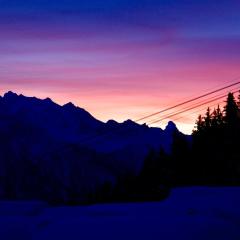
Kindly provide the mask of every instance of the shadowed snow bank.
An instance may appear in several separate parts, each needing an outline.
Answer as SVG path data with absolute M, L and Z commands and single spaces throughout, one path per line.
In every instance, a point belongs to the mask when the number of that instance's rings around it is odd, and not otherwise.
M 240 198 L 240 187 L 213 188 L 197 187 L 190 188 L 180 188 L 174 189 L 170 197 L 164 201 L 152 203 L 109 204 L 74 207 L 57 207 L 53 208 L 49 207 L 43 203 L 35 202 L 0 202 L 0 234 L 2 240 L 11 239 L 42 239 L 46 240 L 51 239 L 105 239 L 153 239 L 182 239 L 186 240 L 190 239 L 201 240 L 215 239 L 219 240 L 240 239 L 240 210 L 239 206 Z

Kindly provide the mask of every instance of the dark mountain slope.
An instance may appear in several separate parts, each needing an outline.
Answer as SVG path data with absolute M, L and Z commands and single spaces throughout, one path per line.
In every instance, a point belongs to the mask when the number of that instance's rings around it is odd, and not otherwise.
M 140 172 L 144 161 L 150 149 L 158 150 L 162 148 L 170 152 L 173 132 L 179 131 L 171 121 L 164 131 L 158 128 L 150 128 L 145 125 L 140 125 L 130 120 L 120 123 L 110 120 L 106 124 L 96 119 L 86 111 L 69 103 L 63 106 L 58 105 L 48 98 L 43 100 L 32 97 L 26 97 L 8 91 L 0 100 L 0 197 L 17 199 L 26 198 L 32 198 L 63 201 L 67 202 L 71 200 L 82 201 L 92 195 L 107 183 L 114 185 L 119 176 L 126 174 L 136 175 Z

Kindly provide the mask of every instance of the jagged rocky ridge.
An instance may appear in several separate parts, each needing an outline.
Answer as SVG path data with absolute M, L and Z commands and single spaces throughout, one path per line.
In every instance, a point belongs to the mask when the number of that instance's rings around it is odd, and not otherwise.
M 25 199 L 42 199 L 50 201 L 60 201 L 67 202 L 73 199 L 80 202 L 93 195 L 107 183 L 114 185 L 120 176 L 139 174 L 149 150 L 163 148 L 166 152 L 170 152 L 173 132 L 178 131 L 174 123 L 170 122 L 165 130 L 157 128 L 151 128 L 145 125 L 140 125 L 130 120 L 121 123 L 111 120 L 106 123 L 99 121 L 83 109 L 75 106 L 71 103 L 61 106 L 55 103 L 49 98 L 42 100 L 32 97 L 26 97 L 8 91 L 0 100 L 0 198 Z

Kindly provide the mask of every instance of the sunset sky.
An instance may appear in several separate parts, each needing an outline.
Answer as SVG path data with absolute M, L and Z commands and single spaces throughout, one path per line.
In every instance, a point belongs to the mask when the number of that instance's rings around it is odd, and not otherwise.
M 26 95 L 42 98 L 50 97 L 58 103 L 63 104 L 70 101 L 79 106 L 84 108 L 97 118 L 104 121 L 111 119 L 122 121 L 128 119 L 136 119 L 207 91 L 232 82 L 235 78 L 240 76 L 240 0 L 234 0 L 78 0 L 0 0 L 0 94 L 9 90 Z M 185 132 L 191 132 L 196 116 L 190 115 L 177 121 L 178 127 Z

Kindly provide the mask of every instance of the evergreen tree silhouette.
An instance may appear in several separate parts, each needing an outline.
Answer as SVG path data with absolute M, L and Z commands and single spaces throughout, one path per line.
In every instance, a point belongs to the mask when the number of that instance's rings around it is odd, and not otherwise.
M 227 98 L 226 105 L 224 108 L 225 116 L 225 121 L 228 127 L 232 128 L 236 127 L 236 125 L 238 121 L 238 113 L 239 111 L 236 100 L 235 99 L 233 93 L 229 93 Z
M 216 110 L 216 116 L 217 124 L 218 126 L 222 126 L 223 124 L 223 112 L 221 110 L 219 104 Z
M 225 120 L 226 124 L 225 133 L 225 147 L 224 145 L 225 151 L 225 155 L 228 160 L 227 168 L 229 169 L 230 175 L 231 183 L 235 184 L 240 183 L 240 164 L 239 143 L 240 125 L 239 114 L 239 110 L 237 102 L 234 97 L 233 93 L 229 93 L 227 98 L 226 105 L 224 109 L 225 113 Z
M 192 157 L 195 162 L 195 167 L 192 168 L 195 173 L 196 178 L 192 177 L 192 183 L 194 179 L 201 184 L 218 184 L 216 185 L 236 184 L 240 184 L 240 161 L 239 146 L 240 122 L 238 102 L 235 99 L 233 93 L 229 93 L 227 97 L 226 104 L 224 107 L 224 111 L 221 110 L 219 105 L 212 113 L 208 107 L 204 119 L 199 115 L 193 135 L 193 142 Z
M 203 131 L 204 129 L 204 124 L 205 126 L 204 120 L 202 116 L 203 115 L 199 115 L 197 120 L 196 123 L 196 130 L 193 131 L 193 134 L 198 132 L 198 133 Z
M 204 119 L 204 121 L 205 125 L 204 123 L 205 129 L 210 129 L 210 128 L 212 124 L 212 119 L 210 109 L 208 106 Z
M 237 104 L 240 112 L 240 91 L 239 89 L 238 101 Z
M 214 109 L 211 115 L 212 115 L 212 125 L 213 129 L 219 129 L 217 128 L 222 127 L 224 122 L 223 121 L 223 114 L 221 110 L 219 104 L 217 108 L 218 109 Z

